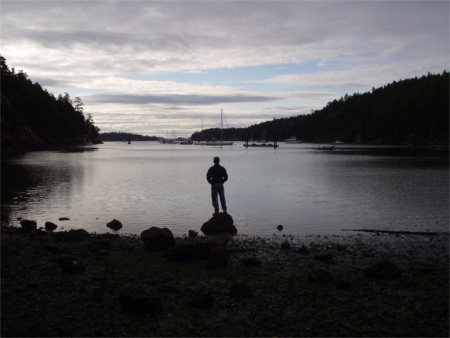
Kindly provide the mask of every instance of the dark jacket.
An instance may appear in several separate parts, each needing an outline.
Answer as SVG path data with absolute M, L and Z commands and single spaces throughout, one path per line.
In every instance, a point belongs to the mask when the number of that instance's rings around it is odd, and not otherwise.
M 222 184 L 227 181 L 228 177 L 228 175 L 225 168 L 219 165 L 220 164 L 216 164 L 210 168 L 209 169 L 206 175 L 206 177 L 207 181 L 211 184 Z

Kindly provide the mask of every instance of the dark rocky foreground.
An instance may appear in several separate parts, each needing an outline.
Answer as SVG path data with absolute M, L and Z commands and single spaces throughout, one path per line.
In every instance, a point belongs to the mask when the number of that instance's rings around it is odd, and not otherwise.
M 279 233 L 269 238 L 235 236 L 227 237 L 175 238 L 176 246 L 164 252 L 146 250 L 139 236 L 97 235 L 79 231 L 53 233 L 40 230 L 2 227 L 1 246 L 1 336 L 131 336 L 396 336 L 449 336 L 449 271 L 448 234 L 438 234 L 434 236 L 350 233 L 337 236 L 291 237 Z

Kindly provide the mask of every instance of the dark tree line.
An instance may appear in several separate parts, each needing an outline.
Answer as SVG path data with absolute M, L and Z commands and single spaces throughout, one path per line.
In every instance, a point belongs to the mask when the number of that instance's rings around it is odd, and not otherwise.
M 100 133 L 99 137 L 101 141 L 129 141 L 127 140 L 134 141 L 157 141 L 159 138 L 155 136 L 145 136 L 131 133 L 123 132 L 108 132 L 106 133 Z
M 1 72 L 1 136 L 2 146 L 44 148 L 48 146 L 75 145 L 85 144 L 90 136 L 93 141 L 98 138 L 99 128 L 94 125 L 91 114 L 86 119 L 83 113 L 83 102 L 78 96 L 72 101 L 68 93 L 61 94 L 56 97 L 42 88 L 39 83 L 33 83 L 23 71 L 16 72 L 14 68 L 10 69 L 7 65 L 4 57 L 0 56 Z
M 387 85 L 362 94 L 346 95 L 340 99 L 328 103 L 323 109 L 314 111 L 310 114 L 287 118 L 276 119 L 251 126 L 247 128 L 232 129 L 224 129 L 224 138 L 231 140 L 244 140 L 248 137 L 257 140 L 262 139 L 264 134 L 267 141 L 277 140 L 281 141 L 292 136 L 307 142 L 330 142 L 338 140 L 349 143 L 404 144 L 449 144 L 449 73 L 445 71 L 441 74 L 429 74 L 421 77 L 394 82 Z M 218 138 L 220 133 L 219 129 L 209 129 L 203 131 L 203 139 Z M 202 132 L 197 132 L 192 135 L 192 140 L 202 140 Z
M 224 138 L 230 140 L 244 140 L 248 138 L 255 140 L 280 141 L 293 136 L 306 142 L 331 142 L 337 140 L 351 143 L 404 144 L 449 144 L 449 73 L 445 71 L 441 74 L 430 74 L 417 78 L 398 81 L 362 94 L 358 93 L 329 102 L 325 107 L 310 114 L 272 120 L 253 125 L 247 128 L 230 128 L 224 130 Z M 23 71 L 16 72 L 14 68 L 9 69 L 4 58 L 0 55 L 1 75 L 1 146 L 12 146 L 31 147 L 53 145 L 77 145 L 86 143 L 90 137 L 93 142 L 99 139 L 99 128 L 95 126 L 91 114 L 85 117 L 83 111 L 83 104 L 79 96 L 72 100 L 68 93 L 56 97 L 41 87 L 39 83 L 33 83 Z M 220 138 L 220 130 L 215 128 L 194 133 L 191 138 L 196 141 Z M 102 135 L 104 140 L 110 137 L 132 139 L 138 139 L 140 135 L 131 134 L 127 135 Z

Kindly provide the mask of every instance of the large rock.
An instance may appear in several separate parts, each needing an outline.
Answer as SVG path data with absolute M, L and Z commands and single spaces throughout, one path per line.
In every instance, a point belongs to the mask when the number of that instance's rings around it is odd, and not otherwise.
M 36 230 L 37 228 L 37 222 L 34 220 L 22 219 L 20 222 L 21 227 L 26 230 Z
M 47 221 L 45 224 L 45 230 L 51 232 L 49 231 L 53 231 L 57 229 L 57 225 L 54 223 Z
M 215 234 L 227 234 L 234 235 L 237 233 L 237 229 L 234 225 L 233 219 L 230 214 L 224 213 L 219 213 L 218 215 L 214 216 L 209 220 L 202 225 L 201 230 L 204 234 L 208 235 Z
M 189 238 L 194 238 L 198 237 L 198 232 L 193 230 L 189 230 L 188 233 Z
M 106 226 L 111 229 L 116 231 L 122 228 L 122 223 L 119 221 L 115 219 L 114 218 L 111 222 L 107 223 L 107 225 Z
M 141 234 L 141 238 L 144 243 L 145 249 L 149 251 L 160 251 L 170 249 L 176 245 L 175 239 L 171 231 L 167 228 L 151 227 L 150 229 L 144 230 Z

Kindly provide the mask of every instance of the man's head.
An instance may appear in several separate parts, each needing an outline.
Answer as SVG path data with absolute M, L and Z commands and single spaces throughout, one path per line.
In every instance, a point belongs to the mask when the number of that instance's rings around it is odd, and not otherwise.
M 214 157 L 213 163 L 214 162 L 216 164 L 220 163 L 220 158 L 218 157 Z

